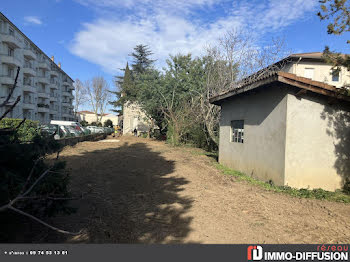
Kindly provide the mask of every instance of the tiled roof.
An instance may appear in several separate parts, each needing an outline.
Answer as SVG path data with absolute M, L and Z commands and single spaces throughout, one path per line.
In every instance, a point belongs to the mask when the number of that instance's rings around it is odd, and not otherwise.
M 276 82 L 280 82 L 286 84 L 290 86 L 294 86 L 311 92 L 320 94 L 338 99 L 345 100 L 350 102 L 350 96 L 346 95 L 340 93 L 338 89 L 334 86 L 329 85 L 322 82 L 316 81 L 306 78 L 297 76 L 297 75 L 280 71 L 274 71 L 259 75 L 258 77 L 252 78 L 246 78 L 245 81 L 241 82 L 237 84 L 231 89 L 210 98 L 209 102 L 215 104 L 219 105 L 221 101 L 233 96 L 244 93 L 250 90 Z
M 80 111 L 76 113 L 81 114 L 96 114 L 90 111 Z

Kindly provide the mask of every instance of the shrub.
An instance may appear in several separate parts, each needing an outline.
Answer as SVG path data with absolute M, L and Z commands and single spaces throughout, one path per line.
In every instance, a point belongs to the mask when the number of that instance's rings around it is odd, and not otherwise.
M 17 131 L 13 133 L 18 139 L 21 142 L 29 142 L 33 140 L 34 138 L 40 134 L 39 128 L 38 127 L 39 123 L 38 121 L 26 120 L 17 130 Z M 0 122 L 0 129 L 3 128 L 8 128 L 12 129 L 17 127 L 23 120 L 24 119 L 22 119 L 3 118 Z M 12 140 L 17 138 L 14 137 L 10 138 L 12 139 Z
M 79 122 L 81 123 L 80 124 L 84 127 L 88 125 L 88 122 L 84 120 Z
M 104 123 L 104 127 L 113 127 L 113 122 L 109 119 L 107 119 Z
M 99 122 L 93 122 L 92 121 L 91 126 L 95 126 L 102 127 L 102 124 Z

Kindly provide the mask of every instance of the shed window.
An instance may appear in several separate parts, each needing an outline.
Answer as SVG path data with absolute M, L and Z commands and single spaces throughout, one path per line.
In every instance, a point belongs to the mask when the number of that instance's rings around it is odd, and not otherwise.
M 235 120 L 231 121 L 231 142 L 242 143 L 244 143 L 244 120 Z

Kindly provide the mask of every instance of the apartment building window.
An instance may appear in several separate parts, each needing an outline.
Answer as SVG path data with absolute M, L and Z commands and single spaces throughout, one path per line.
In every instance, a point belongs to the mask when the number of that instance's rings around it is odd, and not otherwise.
M 9 35 L 15 36 L 14 35 L 14 29 L 10 27 L 9 30 Z
M 13 78 L 14 76 L 14 68 L 9 66 L 8 65 L 7 72 L 7 76 Z
M 30 85 L 31 87 L 32 83 L 31 78 L 29 77 L 23 77 L 23 84 L 26 85 Z
M 231 121 L 231 142 L 242 143 L 244 143 L 244 120 L 235 120 Z
M 40 68 L 38 70 L 38 76 L 41 77 L 46 77 L 45 72 L 45 70 Z
M 29 44 L 27 40 L 24 40 L 26 50 L 27 49 L 29 49 Z
M 44 84 L 39 84 L 39 93 L 46 93 L 45 86 Z
M 339 82 L 340 74 L 339 70 L 334 70 L 331 72 L 332 76 L 332 81 L 335 82 Z
M 3 98 L 8 96 L 9 91 L 9 87 L 5 85 L 2 85 L 0 89 L 0 97 Z
M 14 55 L 14 49 L 8 46 L 8 56 L 9 56 L 13 57 Z
M 31 96 L 26 93 L 24 93 L 24 100 L 23 98 L 24 102 L 25 103 L 30 104 L 34 103 L 33 102 L 32 96 Z
M 314 68 L 305 68 L 304 75 L 305 78 L 313 79 L 314 77 Z
M 31 64 L 30 60 L 26 59 L 24 59 L 24 67 L 27 68 L 32 68 L 32 64 Z

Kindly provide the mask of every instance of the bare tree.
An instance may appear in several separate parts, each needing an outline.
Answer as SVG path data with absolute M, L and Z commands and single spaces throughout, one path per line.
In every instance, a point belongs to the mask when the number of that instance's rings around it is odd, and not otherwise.
M 280 39 L 273 39 L 271 43 L 264 47 L 259 47 L 255 44 L 256 40 L 242 31 L 232 30 L 226 33 L 223 37 L 219 39 L 218 45 L 212 47 L 208 47 L 206 51 L 206 81 L 203 92 L 201 93 L 200 106 L 200 116 L 205 124 L 206 130 L 213 141 L 218 145 L 218 139 L 220 112 L 220 107 L 209 103 L 209 98 L 216 95 L 241 86 L 266 74 L 280 70 L 284 65 L 275 63 L 288 54 L 285 50 L 284 41 Z
M 77 112 L 79 111 L 79 107 L 84 104 L 87 100 L 87 91 L 82 82 L 78 79 L 76 79 L 74 84 L 75 86 L 74 108 L 76 117 L 77 117 Z
M 92 110 L 95 113 L 97 122 L 101 122 L 102 117 L 105 112 L 108 102 L 110 94 L 109 90 L 109 86 L 105 79 L 102 77 L 95 77 L 90 81 L 86 81 L 85 86 L 85 87 L 89 100 Z

